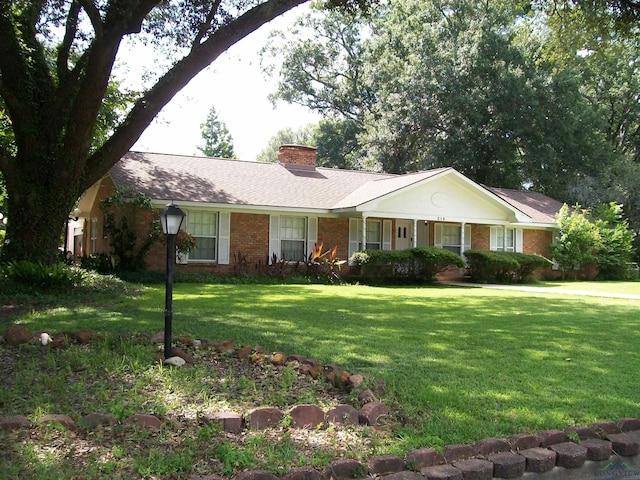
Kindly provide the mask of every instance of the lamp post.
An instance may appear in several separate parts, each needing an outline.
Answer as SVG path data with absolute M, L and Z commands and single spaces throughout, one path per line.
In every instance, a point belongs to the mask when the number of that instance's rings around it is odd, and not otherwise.
M 186 213 L 172 203 L 160 210 L 160 219 L 163 232 L 166 236 L 167 251 L 166 258 L 166 285 L 164 323 L 164 355 L 165 359 L 171 357 L 172 331 L 172 302 L 173 280 L 173 265 L 175 257 L 175 236 L 179 231 Z

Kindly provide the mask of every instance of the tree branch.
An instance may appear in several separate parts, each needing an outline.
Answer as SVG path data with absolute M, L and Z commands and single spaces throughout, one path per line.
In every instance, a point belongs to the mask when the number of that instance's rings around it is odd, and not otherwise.
M 73 71 L 82 79 L 77 92 L 73 97 L 75 101 L 70 107 L 65 135 L 64 150 L 66 157 L 72 159 L 77 159 L 77 166 L 81 165 L 90 149 L 93 132 L 100 107 L 109 82 L 119 47 L 123 37 L 128 34 L 140 31 L 144 18 L 160 0 L 142 0 L 132 5 L 128 0 L 118 1 L 113 0 L 105 16 L 105 20 L 98 30 L 94 39 L 82 60 L 82 69 Z M 88 13 L 94 17 L 99 17 L 96 10 L 92 10 L 89 0 L 83 0 L 89 9 Z M 91 22 L 100 25 L 97 18 Z
M 198 32 L 192 44 L 192 50 L 198 45 L 199 45 L 204 37 L 211 26 L 221 2 L 221 0 L 216 0 L 213 4 L 208 14 L 205 22 L 200 25 Z
M 289 10 L 308 0 L 269 0 L 251 9 L 227 25 L 223 26 L 202 43 L 194 47 L 189 54 L 180 60 L 138 100 L 127 117 L 105 144 L 88 159 L 85 170 L 88 187 L 99 180 L 133 145 L 165 105 L 198 74 L 230 47 L 260 27 Z
M 65 24 L 65 34 L 61 44 L 59 44 L 56 65 L 58 78 L 60 83 L 64 82 L 67 76 L 68 72 L 69 53 L 77 32 L 77 27 L 80 9 L 80 4 L 72 1 Z
M 102 19 L 99 11 L 92 0 L 79 0 L 79 3 L 84 9 L 88 16 L 92 25 L 96 37 L 101 36 L 103 27 Z

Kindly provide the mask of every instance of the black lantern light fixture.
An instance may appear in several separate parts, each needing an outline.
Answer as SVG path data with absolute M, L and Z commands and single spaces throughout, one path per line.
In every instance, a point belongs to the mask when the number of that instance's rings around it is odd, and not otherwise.
M 172 302 L 173 280 L 173 264 L 175 260 L 175 238 L 179 231 L 186 214 L 172 202 L 160 211 L 160 219 L 163 232 L 166 236 L 167 251 L 166 256 L 166 280 L 164 337 L 164 355 L 165 359 L 172 356 Z

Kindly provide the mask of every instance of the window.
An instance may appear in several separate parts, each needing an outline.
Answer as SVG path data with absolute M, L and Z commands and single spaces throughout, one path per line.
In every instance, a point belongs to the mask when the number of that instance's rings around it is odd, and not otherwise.
M 363 249 L 362 242 L 362 230 L 363 220 L 359 218 L 349 218 L 349 246 L 348 253 L 349 259 L 356 252 L 366 249 L 373 250 L 377 249 L 386 250 L 391 250 L 394 233 L 391 220 L 366 219 L 366 245 Z
M 196 243 L 196 248 L 189 252 L 189 260 L 211 261 L 215 261 L 217 257 L 218 223 L 218 216 L 216 212 L 193 211 L 188 213 L 188 232 L 195 237 Z
M 281 254 L 280 258 L 286 261 L 304 261 L 306 258 L 305 246 L 306 242 L 306 217 L 292 217 L 282 216 L 280 219 L 280 244 Z
M 366 223 L 366 249 L 372 250 L 373 249 L 378 250 L 382 248 L 382 222 L 379 220 L 368 220 Z
M 497 229 L 496 236 L 496 251 L 502 251 L 513 252 L 515 248 L 515 229 Z
M 270 262 L 274 255 L 277 260 L 283 260 L 291 262 L 305 261 L 318 240 L 318 217 L 312 216 L 306 217 L 302 216 L 270 215 L 269 226 L 269 256 Z
M 434 243 L 436 247 L 443 248 L 460 255 L 466 250 L 470 249 L 471 245 L 471 226 L 468 224 L 464 226 L 464 246 L 461 241 L 462 226 L 458 224 L 447 224 L 437 223 L 435 226 L 435 234 Z
M 503 226 L 495 226 L 490 228 L 490 250 L 495 251 L 518 252 L 522 252 L 522 229 L 506 228 Z
M 96 253 L 97 246 L 98 230 L 98 219 L 91 219 L 91 232 L 90 230 L 91 253 Z
M 366 220 L 366 245 L 365 249 L 372 250 L 377 250 L 382 249 L 382 222 L 379 220 Z M 359 222 L 357 231 L 358 245 L 358 250 L 363 250 L 362 245 L 362 222 Z

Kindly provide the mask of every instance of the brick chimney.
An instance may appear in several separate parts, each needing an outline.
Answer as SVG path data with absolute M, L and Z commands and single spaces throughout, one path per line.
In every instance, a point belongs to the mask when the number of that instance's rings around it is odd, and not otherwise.
M 316 148 L 314 147 L 299 145 L 293 145 L 290 144 L 286 145 L 280 145 L 278 152 L 278 161 L 284 166 L 288 168 L 290 167 L 304 169 L 315 169 L 316 165 Z

